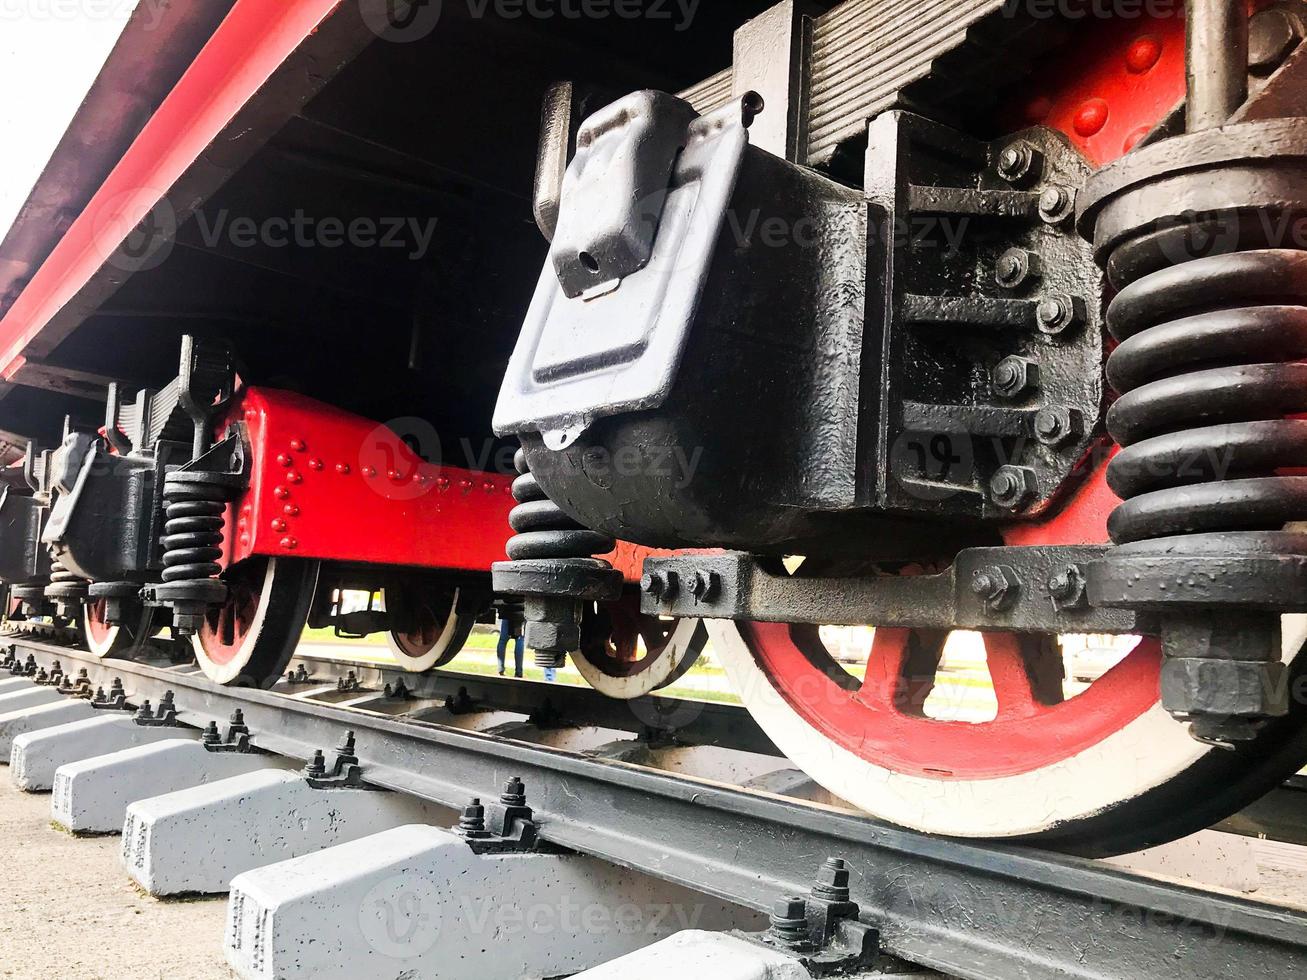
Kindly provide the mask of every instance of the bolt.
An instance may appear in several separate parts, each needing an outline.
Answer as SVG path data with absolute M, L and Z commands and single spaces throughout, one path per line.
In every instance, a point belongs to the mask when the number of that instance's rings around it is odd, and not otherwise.
M 336 748 L 336 755 L 342 755 L 351 756 L 355 755 L 356 741 L 354 731 L 347 731 L 343 737 L 340 743 Z
M 473 798 L 463 811 L 458 824 L 458 832 L 468 839 L 483 839 L 490 836 L 485 825 L 485 810 L 479 798 Z
M 317 779 L 322 778 L 326 775 L 326 770 L 324 753 L 320 749 L 315 751 L 313 757 L 304 770 L 304 775 L 309 778 Z
M 1000 151 L 996 164 L 996 171 L 999 177 L 1008 183 L 1017 184 L 1037 175 L 1038 171 L 1042 168 L 1043 154 L 1029 142 L 1024 140 L 1017 140 L 1007 145 Z
M 1035 253 L 1019 248 L 1009 248 L 999 258 L 996 265 L 995 278 L 999 286 L 1009 289 L 1015 289 L 1038 277 L 1040 273 L 1039 257 Z
M 1005 610 L 1014 603 L 1020 590 L 1020 581 L 1014 570 L 1006 566 L 986 566 L 973 572 L 971 583 L 972 592 L 982 600 L 987 610 L 994 612 Z
M 1012 399 L 1019 397 L 1038 385 L 1038 365 L 1028 359 L 1013 355 L 1005 358 L 996 365 L 991 374 L 991 383 L 996 396 Z
M 1249 69 L 1255 75 L 1268 75 L 1279 66 L 1304 37 L 1303 23 L 1297 15 L 1289 11 L 1273 8 L 1258 12 L 1249 21 Z
M 117 696 L 121 696 L 125 697 L 125 690 L 121 678 L 115 676 L 112 680 L 109 695 L 110 699 L 116 698 Z
M 711 601 L 716 595 L 719 590 L 720 580 L 716 572 L 700 570 L 696 574 L 691 586 L 691 591 L 696 601 Z
M 1060 407 L 1042 408 L 1035 416 L 1033 427 L 1037 439 L 1042 443 L 1051 447 L 1057 448 L 1076 438 L 1080 433 L 1080 413 L 1074 410 Z
M 137 711 L 135 716 L 137 720 L 150 720 L 153 716 L 153 710 L 150 700 L 143 700 Z
M 991 498 L 994 504 L 1004 509 L 1015 510 L 1023 506 L 1036 491 L 1034 472 L 1026 467 L 1008 465 L 1000 467 L 991 480 L 990 485 Z
M 213 745 L 221 743 L 221 737 L 216 722 L 211 720 L 206 726 L 201 735 L 201 743 L 207 745 Z
M 665 593 L 667 583 L 664 577 L 660 573 L 654 572 L 648 572 L 643 575 L 641 582 L 642 590 L 658 601 Z
M 1061 186 L 1053 185 L 1042 190 L 1039 198 L 1038 209 L 1041 219 L 1048 224 L 1058 224 L 1070 215 L 1073 209 L 1074 197 L 1067 189 Z
M 1047 587 L 1055 608 L 1059 610 L 1078 608 L 1085 604 L 1085 577 L 1077 565 L 1067 565 L 1047 580 Z
M 509 779 L 505 786 L 499 801 L 506 806 L 524 806 L 526 801 L 525 786 L 521 779 L 515 776 Z
M 818 871 L 812 891 L 813 897 L 832 902 L 847 902 L 850 898 L 850 874 L 844 860 L 829 856 Z
M 1062 333 L 1082 320 L 1083 304 L 1076 298 L 1061 293 L 1048 296 L 1041 300 L 1036 307 L 1036 316 L 1039 329 L 1046 334 L 1053 335 Z
M 808 936 L 806 902 L 802 897 L 790 896 L 776 901 L 770 917 L 770 935 L 785 946 L 798 946 L 808 942 Z

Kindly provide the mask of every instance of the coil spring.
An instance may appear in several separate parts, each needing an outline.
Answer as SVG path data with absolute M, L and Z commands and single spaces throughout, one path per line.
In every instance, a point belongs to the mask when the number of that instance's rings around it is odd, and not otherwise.
M 1114 282 L 1122 288 L 1109 307 L 1106 322 L 1119 344 L 1107 362 L 1108 379 L 1121 396 L 1108 412 L 1108 429 L 1123 449 L 1108 467 L 1108 484 L 1125 501 L 1109 516 L 1109 533 L 1120 544 L 1179 535 L 1271 531 L 1307 517 L 1307 478 L 1281 472 L 1307 459 L 1307 420 L 1284 417 L 1307 412 L 1307 349 L 1307 251 L 1258 247 L 1251 218 L 1241 217 L 1226 247 L 1237 249 L 1170 264 L 1166 257 L 1177 253 L 1156 234 L 1117 249 L 1108 266 Z
M 51 584 L 56 584 L 60 585 L 85 582 L 84 580 L 69 570 L 52 554 L 51 556 L 49 580 Z
M 212 578 L 219 574 L 221 567 L 216 559 L 221 558 L 226 490 L 218 485 L 202 483 L 179 483 L 167 481 L 164 490 L 165 514 L 164 535 L 161 540 L 163 550 L 163 582 L 170 583 Z
M 589 558 L 594 555 L 609 552 L 615 547 L 615 539 L 584 527 L 564 513 L 543 491 L 529 468 L 525 452 L 519 448 L 514 460 L 519 475 L 513 483 L 512 492 L 517 504 L 510 512 L 509 524 L 516 533 L 507 543 L 506 551 L 509 558 L 515 561 L 523 560 Z

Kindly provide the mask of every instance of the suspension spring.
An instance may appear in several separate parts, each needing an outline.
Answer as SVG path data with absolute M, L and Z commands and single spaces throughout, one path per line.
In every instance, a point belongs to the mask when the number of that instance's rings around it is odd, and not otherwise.
M 1080 224 L 1117 294 L 1107 309 L 1107 327 L 1119 343 L 1107 361 L 1107 379 L 1120 396 L 1107 413 L 1108 430 L 1122 448 L 1107 469 L 1108 484 L 1124 501 L 1109 515 L 1108 530 L 1117 547 L 1088 568 L 1089 595 L 1096 604 L 1145 610 L 1157 616 L 1166 659 L 1161 676 L 1162 703 L 1202 740 L 1226 744 L 1252 739 L 1265 721 L 1288 711 L 1280 613 L 1299 611 L 1307 602 L 1307 537 L 1298 528 L 1307 518 L 1307 477 L 1299 474 L 1307 448 L 1307 272 L 1307 199 L 1300 176 L 1307 159 L 1307 118 L 1275 118 L 1241 122 L 1167 139 L 1128 155 L 1091 178 L 1081 198 Z
M 227 488 L 214 483 L 174 480 L 175 474 L 167 474 L 164 492 L 165 514 L 164 535 L 161 540 L 163 551 L 162 581 L 170 584 L 212 579 L 222 571 L 218 561 L 222 554 L 224 514 L 228 493 Z
M 45 598 L 54 601 L 57 605 L 59 614 L 66 617 L 72 617 L 77 607 L 85 601 L 89 593 L 89 583 L 66 567 L 51 550 L 49 583 L 43 590 Z
M 507 543 L 506 552 L 511 560 L 562 559 L 589 559 L 594 555 L 609 552 L 615 547 L 615 540 L 608 536 L 585 528 L 571 518 L 545 494 L 530 471 L 525 452 L 520 448 L 513 458 L 518 475 L 511 488 L 517 504 L 510 512 L 509 521 L 515 534 Z
M 1108 413 L 1108 429 L 1124 450 L 1109 464 L 1109 485 L 1125 502 L 1112 513 L 1108 529 L 1116 543 L 1217 532 L 1279 531 L 1285 524 L 1307 518 L 1307 477 L 1284 473 L 1307 458 L 1307 420 L 1285 417 L 1307 412 L 1307 332 L 1307 251 L 1264 248 L 1208 255 L 1180 265 L 1164 266 L 1126 282 L 1108 309 L 1108 327 L 1120 343 L 1107 362 L 1108 380 L 1121 395 Z M 1118 253 L 1113 264 L 1124 268 L 1134 264 Z M 1235 228 L 1231 241 L 1244 236 Z
M 520 595 L 525 598 L 526 640 L 535 652 L 536 664 L 542 667 L 557 668 L 564 664 L 568 652 L 579 649 L 582 602 L 617 598 L 621 590 L 622 576 L 607 562 L 592 556 L 613 550 L 615 539 L 580 525 L 550 499 L 530 470 L 525 451 L 519 449 L 514 457 L 518 474 L 512 489 L 517 505 L 510 511 L 509 522 L 515 533 L 507 543 L 506 551 L 510 561 L 494 565 L 494 588 L 503 595 Z

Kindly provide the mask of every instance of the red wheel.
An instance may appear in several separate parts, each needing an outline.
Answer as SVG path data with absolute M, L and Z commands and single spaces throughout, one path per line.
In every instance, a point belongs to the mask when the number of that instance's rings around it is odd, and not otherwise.
M 582 625 L 582 646 L 572 661 L 589 685 L 607 696 L 627 700 L 637 698 L 674 683 L 696 662 L 706 642 L 707 634 L 701 622 L 693 619 L 671 620 L 640 613 L 638 598 L 630 595 L 616 602 L 587 606 Z
M 383 600 L 388 611 L 401 617 L 410 626 L 402 631 L 391 630 L 387 635 L 387 644 L 396 661 L 404 670 L 417 673 L 443 666 L 453 660 L 461 650 L 476 621 L 476 617 L 468 614 L 459 614 L 457 610 L 459 590 L 455 589 L 444 593 L 426 594 L 418 586 L 394 585 L 383 589 Z
M 194 635 L 191 642 L 200 666 L 207 677 L 222 685 L 270 687 L 281 677 L 300 640 L 317 580 L 318 562 L 312 561 L 255 557 L 229 567 L 222 577 L 230 589 L 226 603 L 209 611 L 201 630 Z
M 845 670 L 827 650 L 814 626 L 720 622 L 708 625 L 714 648 L 747 707 L 781 750 L 828 790 L 879 817 L 926 832 L 965 837 L 1032 837 L 1083 853 L 1110 853 L 1134 849 L 1197 830 L 1239 808 L 1294 771 L 1307 751 L 1302 725 L 1307 709 L 1300 705 L 1236 752 L 1197 742 L 1161 708 L 1158 696 L 1159 649 L 1156 640 L 1142 639 L 1120 662 L 1073 699 L 1060 697 L 1060 662 L 1052 662 L 1048 645 L 1010 634 L 985 635 L 987 664 L 998 706 L 996 718 L 978 723 L 928 718 L 921 708 L 934 683 L 941 638 L 894 628 L 876 631 L 862 680 Z M 1297 656 L 1307 635 L 1307 617 L 1285 617 L 1286 658 L 1302 673 L 1307 657 Z
M 154 632 L 155 609 L 149 607 L 139 609 L 136 614 L 136 623 L 133 627 L 124 624 L 112 625 L 104 620 L 106 599 L 89 601 L 83 608 L 81 626 L 88 651 L 93 655 L 100 658 L 125 656 L 145 642 Z

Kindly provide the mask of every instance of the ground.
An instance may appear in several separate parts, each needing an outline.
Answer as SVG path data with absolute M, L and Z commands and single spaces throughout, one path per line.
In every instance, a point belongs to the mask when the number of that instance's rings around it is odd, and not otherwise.
M 3 874 L 4 906 L 0 916 L 0 977 L 27 980 L 112 980 L 129 976 L 135 980 L 230 980 L 235 976 L 225 965 L 222 948 L 227 897 L 190 901 L 160 901 L 140 893 L 119 865 L 119 836 L 73 840 L 50 826 L 50 794 L 22 794 L 12 784 L 5 769 L 0 767 L 0 844 L 5 853 Z

